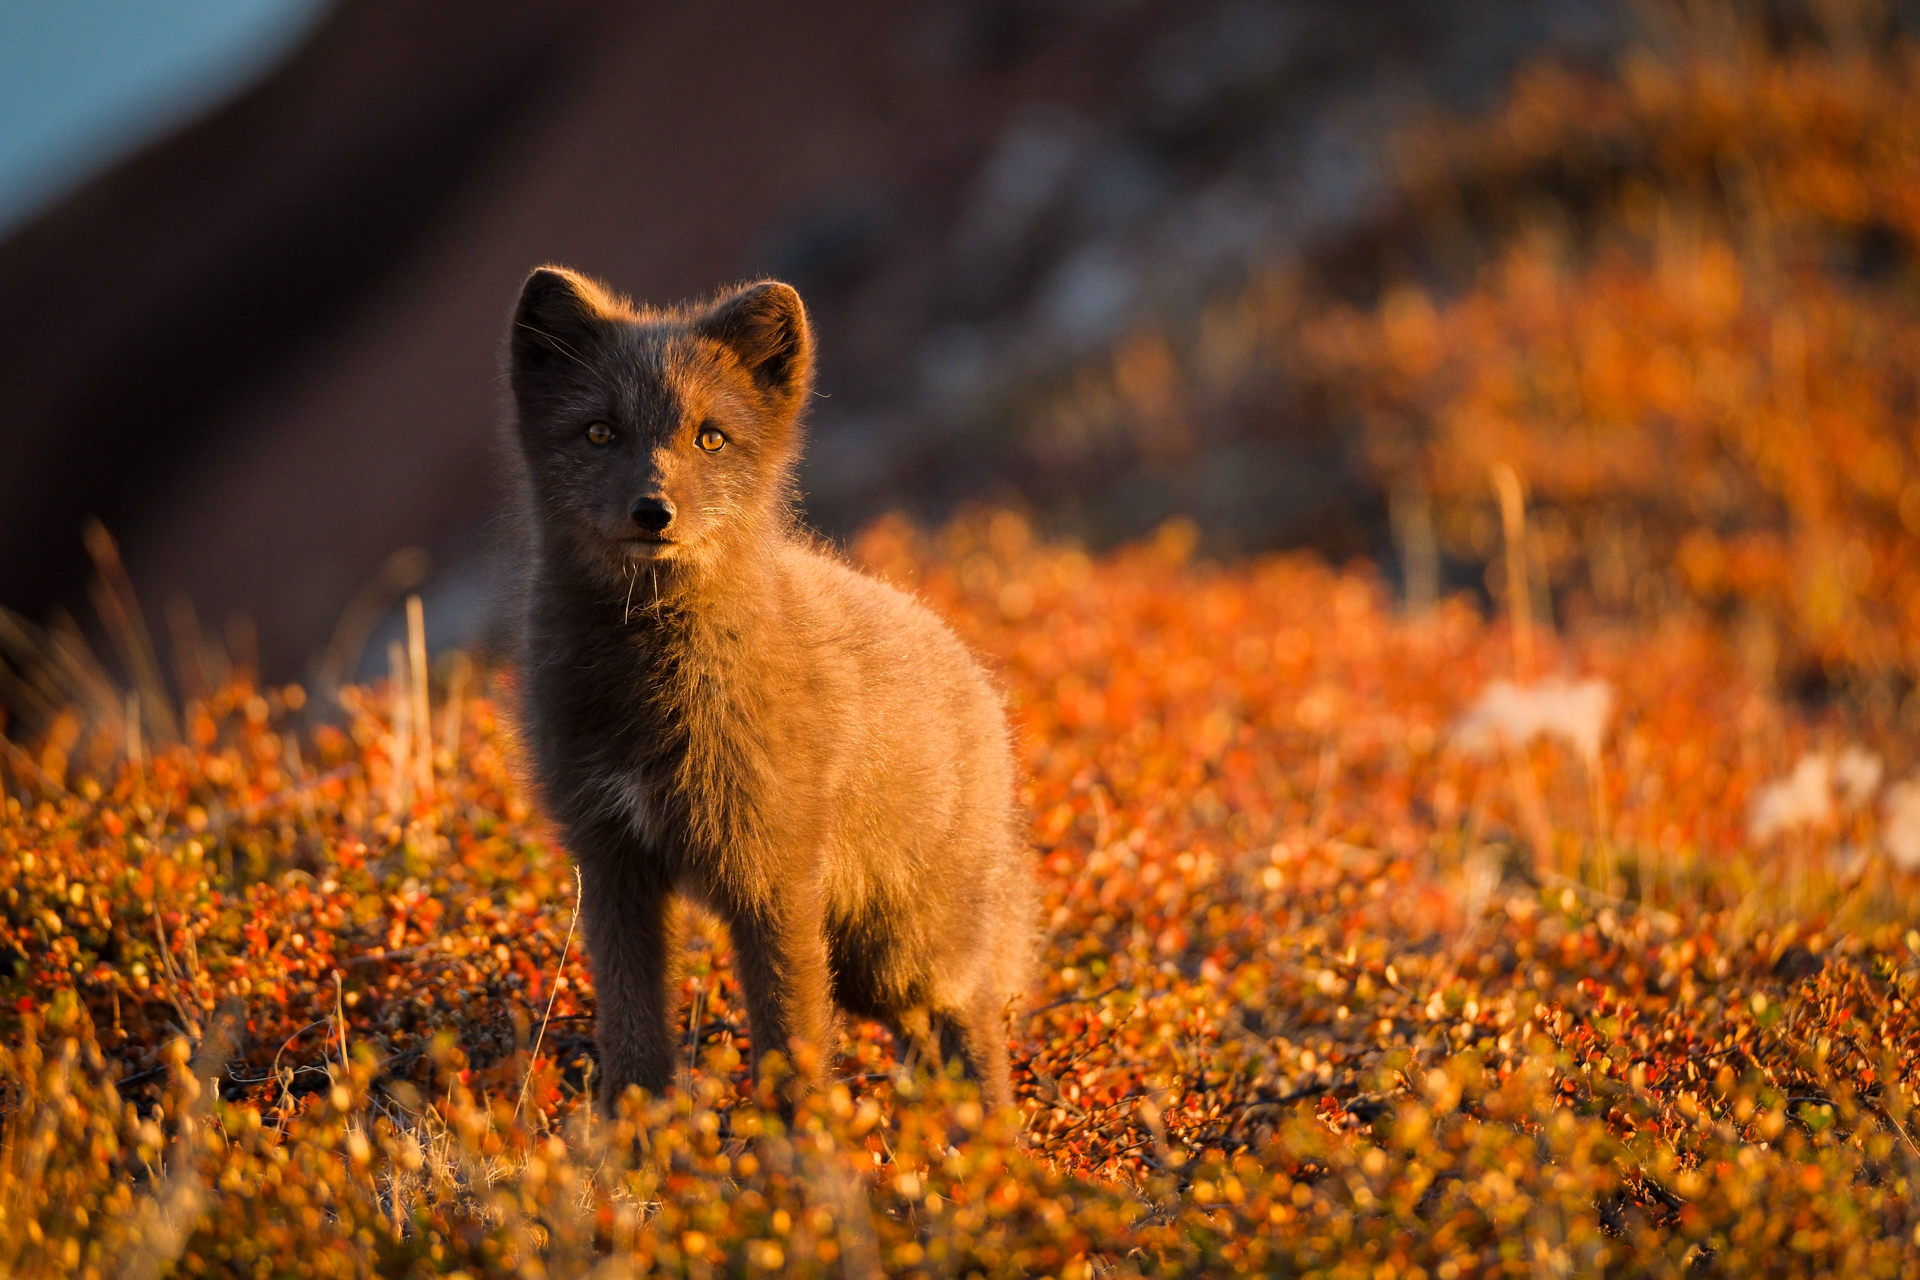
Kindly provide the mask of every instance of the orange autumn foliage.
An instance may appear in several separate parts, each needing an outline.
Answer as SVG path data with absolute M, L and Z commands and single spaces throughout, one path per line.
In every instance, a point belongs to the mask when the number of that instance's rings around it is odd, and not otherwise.
M 1881 807 L 1844 809 L 1765 848 L 1745 834 L 1754 795 L 1838 732 L 1736 676 L 1725 638 L 1697 624 L 1541 642 L 1541 664 L 1606 679 L 1619 702 L 1598 743 L 1607 805 L 1598 829 L 1581 762 L 1549 742 L 1494 760 L 1456 744 L 1455 729 L 1487 680 L 1510 669 L 1509 634 L 1456 598 L 1422 619 L 1400 618 L 1373 575 L 1283 556 L 1225 568 L 1195 562 L 1187 526 L 1102 559 L 1035 540 L 1023 518 L 1003 512 L 965 520 L 930 540 L 893 520 L 859 540 L 860 559 L 925 593 L 1003 673 L 1018 723 L 1045 918 L 1044 986 L 1010 1016 L 1018 1113 L 988 1117 L 962 1083 L 904 1076 L 883 1031 L 848 1025 L 832 1088 L 788 1128 L 745 1072 L 746 1029 L 724 934 L 701 923 L 685 979 L 688 1088 L 620 1119 L 592 1114 L 592 970 L 571 930 L 573 877 L 516 783 L 512 748 L 488 701 L 434 699 L 434 792 L 399 800 L 402 695 L 352 694 L 345 728 L 299 729 L 296 691 L 233 686 L 183 716 L 192 743 L 56 781 L 11 755 L 0 841 L 7 1142 L 0 1168 L 0 1256 L 9 1274 L 572 1275 L 600 1265 L 683 1274 L 1247 1274 L 1385 1267 L 1456 1277 L 1531 1273 L 1538 1265 L 1661 1276 L 1708 1259 L 1736 1274 L 1895 1273 L 1915 1263 L 1908 1165 L 1920 1054 L 1912 981 L 1920 884 L 1886 860 Z M 1534 870 L 1513 772 L 1530 776 L 1546 810 L 1551 871 Z M 1897 738 L 1864 743 L 1904 769 Z
M 1911 354 L 1920 347 L 1920 52 L 1911 45 L 1772 48 L 1755 33 L 1701 25 L 1667 49 L 1635 52 L 1613 78 L 1542 69 L 1524 77 L 1501 112 L 1426 139 L 1407 185 L 1416 220 L 1480 210 L 1490 229 L 1466 288 L 1436 293 L 1408 282 L 1370 309 L 1335 308 L 1309 319 L 1303 332 L 1319 373 L 1346 392 L 1385 474 L 1433 493 L 1444 546 L 1464 559 L 1488 558 L 1489 468 L 1504 461 L 1520 471 L 1543 515 L 1536 553 L 1556 585 L 1605 610 L 1655 612 L 1686 601 L 1764 625 L 1785 654 L 1784 675 L 1809 670 L 1837 678 L 1920 673 L 1920 597 L 1903 588 L 1920 569 L 1920 378 Z

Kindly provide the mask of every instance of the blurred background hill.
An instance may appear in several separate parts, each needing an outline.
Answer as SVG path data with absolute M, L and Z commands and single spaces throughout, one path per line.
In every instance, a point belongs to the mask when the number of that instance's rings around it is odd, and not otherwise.
M 1895 583 L 1919 518 L 1910 386 L 1894 375 L 1915 304 L 1910 5 L 1265 0 L 929 0 L 925 3 L 633 5 L 594 0 L 440 6 L 405 0 L 261 8 L 231 58 L 147 113 L 159 136 L 14 218 L 0 251 L 0 600 L 31 620 L 81 610 L 91 567 L 79 530 L 93 516 L 114 533 L 150 611 L 184 598 L 212 623 L 245 610 L 270 676 L 351 660 L 367 627 L 419 580 L 437 643 L 471 640 L 486 620 L 502 315 L 526 269 L 548 259 L 587 269 L 642 300 L 675 301 L 763 272 L 797 283 L 816 313 L 823 361 L 803 484 L 811 521 L 838 536 L 891 509 L 935 521 L 970 500 L 1023 505 L 1045 530 L 1108 546 L 1185 514 L 1220 554 L 1298 544 L 1381 559 L 1420 597 L 1461 584 L 1501 592 L 1490 465 L 1511 463 L 1540 507 L 1530 554 L 1542 612 L 1715 609 L 1750 632 L 1755 660 L 1814 683 L 1919 669 Z M 1818 495 L 1795 488 L 1792 448 L 1867 459 Z
M 1112 541 L 1189 512 L 1229 549 L 1307 541 L 1350 552 L 1380 541 L 1379 504 L 1342 441 L 1276 406 L 1242 405 L 1198 442 L 1152 435 L 1120 457 L 1036 447 L 1028 427 L 1050 392 L 1148 326 L 1189 324 L 1211 298 L 1380 213 L 1390 188 L 1389 132 L 1434 103 L 1465 109 L 1496 99 L 1517 59 L 1544 46 L 1594 52 L 1616 37 L 1620 19 L 1606 3 L 1081 3 L 1076 0 L 964 0 L 903 5 L 631 5 L 600 0 L 442 5 L 352 0 L 290 21 L 312 25 L 251 84 L 14 223 L 0 251 L 0 310 L 10 317 L 0 353 L 0 600 L 31 618 L 85 602 L 81 522 L 94 515 L 120 538 L 133 578 L 152 605 L 182 593 L 209 619 L 250 612 L 268 668 L 297 675 L 391 553 L 414 545 L 430 552 L 429 616 L 447 627 L 470 626 L 486 576 L 501 317 L 526 269 L 548 259 L 583 267 L 639 298 L 675 301 L 760 272 L 792 279 L 816 310 L 824 362 L 805 481 L 810 518 L 837 535 L 890 508 L 936 517 L 967 498 L 1024 498 L 1068 531 Z M 1155 351 L 1137 349 L 1126 366 L 1151 400 Z

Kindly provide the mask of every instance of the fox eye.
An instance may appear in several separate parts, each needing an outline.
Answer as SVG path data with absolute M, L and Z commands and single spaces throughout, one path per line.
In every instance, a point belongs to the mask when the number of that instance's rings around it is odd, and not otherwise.
M 713 426 L 709 425 L 702 428 L 696 436 L 696 443 L 702 450 L 710 453 L 717 452 L 726 444 L 726 438 L 722 432 Z
M 611 442 L 614 434 L 609 425 L 604 422 L 596 421 L 589 426 L 586 432 L 586 436 L 591 443 L 597 446 L 603 446 Z

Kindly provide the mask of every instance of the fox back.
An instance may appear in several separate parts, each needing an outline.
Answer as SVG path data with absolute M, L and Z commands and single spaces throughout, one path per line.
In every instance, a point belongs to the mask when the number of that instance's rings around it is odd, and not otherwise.
M 952 631 L 911 597 L 854 570 L 799 529 L 793 477 L 812 372 L 812 338 L 800 297 L 787 285 L 762 281 L 698 309 L 640 310 L 572 271 L 541 267 L 526 282 L 512 319 L 508 358 L 516 412 L 511 448 L 524 540 L 518 614 L 519 721 L 541 803 L 559 824 L 583 874 L 582 914 L 596 986 L 602 1090 L 611 1101 L 631 1084 L 661 1093 L 677 1068 L 671 919 L 676 895 L 699 901 L 728 924 L 747 1001 L 754 1056 L 787 1055 L 789 1099 L 814 1086 L 832 1045 L 832 1007 L 888 1023 L 904 1047 L 925 1057 L 957 1056 L 994 1106 L 1007 1104 L 1006 1003 L 1024 988 L 1032 956 L 1033 874 L 1016 821 L 1011 745 L 1000 695 Z

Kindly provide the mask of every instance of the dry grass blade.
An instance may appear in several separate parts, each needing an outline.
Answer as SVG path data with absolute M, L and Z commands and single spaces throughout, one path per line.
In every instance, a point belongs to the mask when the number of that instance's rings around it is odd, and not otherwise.
M 93 602 L 121 654 L 136 688 L 150 735 L 165 744 L 179 739 L 179 725 L 138 600 L 121 560 L 116 542 L 99 521 L 89 521 L 84 531 L 84 541 L 99 574 L 92 593 Z

